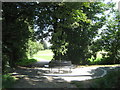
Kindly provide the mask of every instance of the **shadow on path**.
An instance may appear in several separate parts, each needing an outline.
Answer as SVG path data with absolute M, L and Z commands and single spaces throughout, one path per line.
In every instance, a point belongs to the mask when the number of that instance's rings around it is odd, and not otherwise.
M 120 67 L 97 67 L 93 68 L 89 67 L 77 68 L 73 70 L 73 73 L 69 74 L 52 74 L 48 73 L 48 71 L 43 69 L 43 68 L 34 67 L 30 68 L 26 67 L 17 67 L 19 68 L 15 68 L 17 69 L 12 73 L 14 77 L 19 78 L 18 82 L 14 85 L 14 88 L 78 88 L 73 84 L 70 83 L 73 81 L 80 81 L 92 79 L 103 75 L 104 73 L 105 72 L 101 69 L 107 70 L 105 71 L 112 70 L 116 70 L 120 69 Z
M 45 76 L 42 74 L 47 72 L 46 71 L 38 68 L 32 68 L 22 67 L 18 67 L 12 74 L 14 75 L 11 75 L 17 78 L 19 78 L 19 79 L 13 87 L 14 88 L 76 88 L 76 86 L 71 84 L 67 82 L 63 79 L 60 78 L 54 79 L 50 76 Z M 38 71 L 42 73 L 40 74 L 38 74 Z

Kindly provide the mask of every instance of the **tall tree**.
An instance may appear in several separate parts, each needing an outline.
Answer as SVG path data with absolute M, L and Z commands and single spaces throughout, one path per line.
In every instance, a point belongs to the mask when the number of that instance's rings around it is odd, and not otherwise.
M 98 29 L 102 27 L 104 25 L 105 17 L 103 12 L 108 9 L 104 3 L 98 2 L 87 2 L 67 3 L 64 2 L 60 3 L 44 3 L 44 6 L 46 7 L 40 7 L 39 10 L 37 8 L 36 13 L 40 12 L 39 16 L 38 14 L 37 17 L 36 23 L 39 27 L 39 30 L 36 32 L 40 34 L 42 38 L 47 35 L 51 33 L 48 32 L 51 32 L 52 40 L 51 38 L 52 47 L 51 47 L 54 53 L 54 60 L 70 60 L 74 63 L 78 63 L 85 64 L 87 60 L 88 57 L 90 57 L 89 48 L 91 44 L 92 41 L 95 37 L 98 32 Z M 50 25 L 54 27 L 45 29 L 45 27 L 49 27 Z M 98 16 L 96 15 L 100 14 L 103 16 Z M 42 3 L 39 4 L 42 5 Z M 46 30 L 46 34 L 45 32 Z
M 52 49 L 55 54 L 54 59 L 61 60 L 70 60 L 74 63 L 77 64 L 79 63 L 84 64 L 88 62 L 86 62 L 88 58 L 89 56 L 90 58 L 89 47 L 91 43 L 91 42 L 98 32 L 98 29 L 102 27 L 104 24 L 105 18 L 104 16 L 100 17 L 95 16 L 98 14 L 103 14 L 103 12 L 108 8 L 105 8 L 105 4 L 101 3 L 64 3 L 56 9 L 53 19 L 56 20 L 53 26 L 54 26 L 54 32 L 52 38 L 52 45 L 53 43 Z M 94 7 L 96 6 L 97 8 Z M 70 8 L 73 7 L 75 8 Z M 64 12 L 61 12 L 62 11 Z
M 103 59 L 106 59 L 106 62 L 104 63 L 112 63 L 110 64 L 115 63 L 113 64 L 118 63 L 120 63 L 120 59 L 119 61 L 120 55 L 120 25 L 119 21 L 120 19 L 120 15 L 118 13 L 117 11 L 114 15 L 116 16 L 114 17 L 108 21 L 107 25 L 105 26 L 108 28 L 104 29 L 104 30 L 102 34 L 102 39 L 103 45 L 102 43 L 103 47 L 102 49 L 103 49 L 108 52 L 108 56 L 107 59 L 105 58 Z
M 3 12 L 2 17 L 2 21 L 3 25 L 2 23 L 3 30 L 2 34 L 3 36 L 2 40 L 3 54 L 2 52 L 3 56 L 3 67 L 5 67 L 5 64 L 8 63 L 9 63 L 10 66 L 13 67 L 15 66 L 16 61 L 24 57 L 26 57 L 25 52 L 26 54 L 27 43 L 29 36 L 30 38 L 31 32 L 29 30 L 30 27 L 33 28 L 33 19 L 34 11 L 32 7 L 32 2 L 31 4 L 25 3 L 16 3 L 4 2 L 2 6 Z M 29 12 L 27 11 L 30 10 Z

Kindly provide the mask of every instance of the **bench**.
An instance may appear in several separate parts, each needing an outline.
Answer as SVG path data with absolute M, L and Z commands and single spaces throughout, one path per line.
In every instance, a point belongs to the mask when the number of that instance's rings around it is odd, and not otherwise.
M 60 74 L 61 70 L 63 72 L 67 71 L 71 73 L 72 71 L 71 70 L 73 66 L 71 61 L 63 61 L 57 60 L 53 60 L 49 62 L 48 67 L 52 70 L 50 70 L 52 73 L 53 69 L 57 69 Z

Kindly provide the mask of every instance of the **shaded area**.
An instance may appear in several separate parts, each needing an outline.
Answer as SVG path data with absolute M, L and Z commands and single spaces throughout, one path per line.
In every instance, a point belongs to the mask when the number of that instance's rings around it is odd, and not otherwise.
M 89 79 L 93 79 L 103 75 L 104 71 L 101 69 L 104 69 L 108 71 L 113 70 L 119 70 L 120 68 L 119 66 L 115 67 L 86 67 L 76 68 L 72 70 L 72 73 L 64 74 L 59 73 L 59 74 L 50 73 L 49 70 L 49 68 L 42 68 L 34 67 L 30 68 L 26 67 L 19 67 L 15 70 L 14 71 L 13 73 L 12 71 L 12 76 L 18 78 L 19 78 L 18 82 L 16 82 L 15 86 L 14 84 L 14 88 L 77 88 L 75 84 L 72 83 L 74 83 L 84 81 L 84 83 L 82 83 L 83 86 L 87 84 L 85 83 L 89 83 Z M 90 85 L 86 86 L 89 87 L 89 86 Z
M 68 82 L 75 81 L 80 81 L 87 80 L 99 77 L 100 76 L 104 73 L 103 72 L 100 68 L 99 70 L 99 67 L 85 67 L 83 68 L 77 68 L 72 70 L 72 73 L 64 74 L 53 74 L 51 73 L 47 74 L 44 75 L 48 76 L 53 76 L 53 78 L 61 77 L 63 79 Z
M 50 76 L 43 76 L 42 74 L 45 73 L 46 73 L 46 71 L 41 69 L 33 68 L 32 68 L 21 67 L 17 68 L 14 72 L 12 76 L 13 76 L 20 79 L 18 81 L 13 87 L 14 88 L 76 88 L 76 86 L 71 84 L 67 82 L 63 79 L 60 78 L 54 79 Z M 38 75 L 38 71 L 41 72 L 41 75 L 40 73 Z
M 51 61 L 49 60 L 46 60 L 42 61 L 38 61 L 30 66 L 34 67 L 43 67 L 44 65 L 49 63 Z
M 53 77 L 55 76 L 43 75 L 47 73 L 48 73 L 49 75 L 48 70 L 45 70 L 41 68 L 34 68 L 22 67 L 18 67 L 14 72 L 12 76 L 17 77 L 15 78 L 19 78 L 18 82 L 14 85 L 14 88 L 76 88 L 76 86 L 71 84 L 65 79 L 60 76 L 57 76 Z M 76 78 L 91 76 L 92 75 L 77 75 L 80 76 Z M 69 74 L 65 77 L 70 78 L 72 77 L 70 76 L 69 75 Z

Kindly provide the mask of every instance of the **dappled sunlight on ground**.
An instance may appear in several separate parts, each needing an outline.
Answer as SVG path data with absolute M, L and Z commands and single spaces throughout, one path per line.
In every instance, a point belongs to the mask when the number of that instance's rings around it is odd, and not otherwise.
M 80 81 L 92 79 L 96 77 L 97 77 L 97 73 L 99 72 L 103 72 L 101 73 L 99 73 L 99 75 L 100 77 L 103 73 L 104 72 L 100 69 L 97 68 L 99 67 L 85 67 L 87 68 L 83 67 L 85 68 L 80 68 L 72 69 L 72 73 L 62 74 L 61 73 L 55 74 L 54 73 L 44 74 L 44 75 L 48 76 L 52 76 L 54 78 L 59 78 L 63 79 L 68 82 L 75 81 Z
M 69 88 L 76 88 L 76 86 L 72 84 L 71 83 L 71 82 L 76 81 L 81 81 L 88 80 L 96 78 L 103 77 L 105 74 L 106 76 L 107 71 L 112 69 L 113 70 L 115 68 L 120 68 L 119 66 L 117 66 L 111 67 L 113 66 L 107 67 L 101 67 L 97 66 L 95 67 L 78 67 L 74 69 L 72 69 L 72 73 L 53 73 L 50 68 L 36 67 L 31 68 L 25 67 L 18 67 L 13 73 L 12 71 L 12 76 L 17 78 L 19 79 L 17 83 L 14 86 L 14 88 L 64 88 L 62 87 Z M 54 68 L 53 72 L 54 71 L 58 72 L 58 69 L 57 68 Z
M 49 76 L 45 76 L 42 74 L 47 72 L 46 71 L 39 68 L 26 68 L 20 67 L 18 68 L 12 73 L 14 77 L 19 78 L 19 80 L 14 86 L 14 88 L 64 88 L 62 87 L 69 88 L 74 88 L 77 86 L 73 85 L 72 85 L 64 80 L 60 78 L 61 79 L 54 79 L 53 77 Z M 42 73 L 40 74 L 38 74 L 38 71 Z

